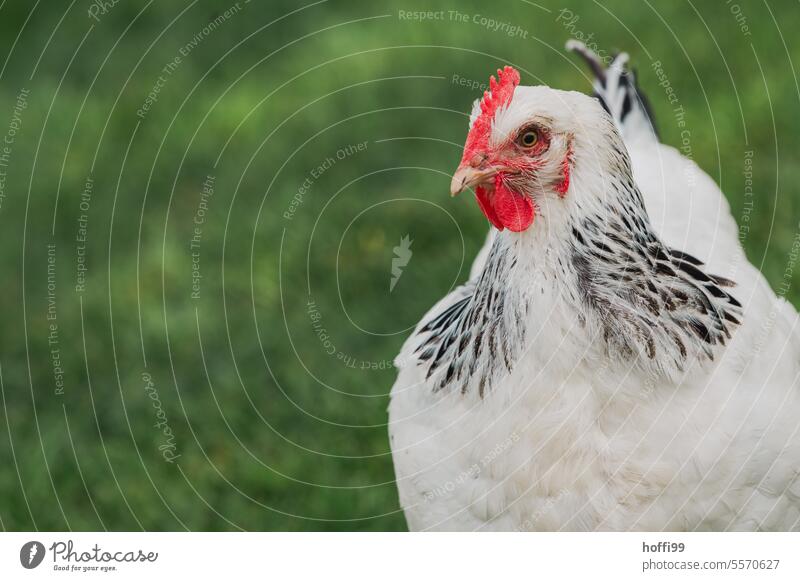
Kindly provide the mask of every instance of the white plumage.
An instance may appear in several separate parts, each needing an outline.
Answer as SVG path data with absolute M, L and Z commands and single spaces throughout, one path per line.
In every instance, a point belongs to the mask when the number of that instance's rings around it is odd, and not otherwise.
M 493 118 L 491 143 L 495 146 L 532 119 L 546 127 L 552 141 L 526 193 L 536 202 L 533 226 L 522 232 L 492 230 L 473 267 L 470 281 L 439 301 L 422 320 L 397 357 L 398 377 L 392 391 L 389 427 L 400 501 L 412 530 L 800 530 L 800 338 L 797 312 L 771 290 L 759 271 L 746 260 L 727 202 L 711 178 L 673 148 L 658 142 L 630 75 L 624 74 L 625 54 L 604 71 L 586 47 L 574 46 L 597 70 L 595 89 L 619 127 L 619 134 L 596 98 L 539 87 L 518 87 L 511 102 Z M 564 197 L 552 192 L 560 155 L 571 162 L 571 181 Z M 641 196 L 625 181 L 630 169 Z

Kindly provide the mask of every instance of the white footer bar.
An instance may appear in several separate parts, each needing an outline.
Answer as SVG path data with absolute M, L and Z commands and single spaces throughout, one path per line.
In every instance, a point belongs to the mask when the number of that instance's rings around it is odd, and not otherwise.
M 800 535 L 793 533 L 436 533 L 419 534 L 397 533 L 50 533 L 0 533 L 0 579 L 30 579 L 51 578 L 158 579 L 197 574 L 204 579 L 225 575 L 227 579 L 252 578 L 277 579 L 374 580 L 481 579 L 669 579 L 800 579 Z

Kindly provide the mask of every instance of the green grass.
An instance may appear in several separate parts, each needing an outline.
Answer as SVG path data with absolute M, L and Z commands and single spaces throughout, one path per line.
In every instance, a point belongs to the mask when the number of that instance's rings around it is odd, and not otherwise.
M 454 75 L 483 83 L 500 64 L 511 63 L 523 71 L 523 82 L 587 91 L 585 71 L 561 49 L 570 34 L 592 35 L 599 48 L 629 50 L 654 106 L 664 141 L 679 146 L 682 132 L 650 63 L 659 60 L 685 111 L 694 158 L 725 190 L 738 221 L 745 211 L 744 152 L 753 151 L 753 202 L 745 248 L 774 287 L 782 284 L 800 213 L 800 121 L 796 75 L 798 6 L 794 1 L 738 2 L 750 35 L 745 35 L 727 3 L 571 2 L 572 21 L 558 4 L 540 8 L 529 2 L 460 2 L 467 23 L 449 18 L 449 3 L 354 3 L 332 0 L 270 22 L 300 6 L 291 2 L 243 3 L 227 20 L 219 3 L 120 2 L 95 22 L 80 1 L 62 18 L 67 6 L 40 5 L 28 19 L 31 3 L 11 0 L 0 7 L 0 55 L 9 56 L 0 80 L 0 139 L 5 135 L 21 88 L 29 90 L 19 132 L 14 136 L 0 210 L 4 306 L 0 314 L 3 413 L 0 417 L 0 519 L 4 529 L 130 529 L 395 530 L 405 528 L 396 495 L 385 427 L 387 396 L 395 375 L 389 365 L 411 327 L 429 306 L 463 278 L 487 228 L 472 199 L 448 199 L 449 176 L 459 158 L 471 102 L 479 93 L 452 81 Z M 48 244 L 55 244 L 52 286 L 64 393 L 56 394 L 48 313 Z M 199 298 L 192 298 L 192 237 L 206 176 L 215 178 L 201 230 Z M 391 251 L 406 234 L 413 238 L 413 258 L 390 294 Z M 76 292 L 80 215 L 86 213 L 85 289 Z M 521 26 L 525 33 L 511 36 L 471 21 L 476 14 Z M 443 20 L 416 22 L 399 19 L 399 11 L 444 9 Z M 142 118 L 136 115 L 161 75 L 166 75 L 156 101 Z M 200 40 L 168 75 L 162 71 L 199 34 Z M 289 219 L 284 216 L 305 179 L 312 182 Z M 89 207 L 80 208 L 87 176 L 93 180 Z M 336 158 L 338 149 L 364 142 L 364 150 Z M 800 293 L 793 284 L 786 297 L 800 305 Z M 311 176 L 328 157 L 336 162 Z M 161 452 L 181 455 L 170 464 Z

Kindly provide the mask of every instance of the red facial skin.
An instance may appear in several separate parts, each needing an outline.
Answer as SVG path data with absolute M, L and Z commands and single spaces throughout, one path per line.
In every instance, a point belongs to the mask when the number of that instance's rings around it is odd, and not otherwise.
M 535 130 L 539 136 L 534 146 L 528 148 L 520 146 L 516 136 L 492 151 L 479 154 L 490 167 L 503 168 L 494 175 L 493 188 L 480 186 L 476 188 L 476 197 L 480 208 L 492 224 L 500 230 L 506 228 L 514 232 L 524 231 L 532 224 L 536 211 L 535 204 L 530 197 L 514 190 L 509 183 L 510 179 L 517 174 L 532 175 L 541 164 L 538 157 L 549 148 L 550 141 L 549 136 L 545 131 L 535 127 L 528 126 L 520 133 Z
M 573 151 L 571 140 L 568 144 L 566 154 L 562 162 L 562 180 L 555 188 L 558 194 L 563 198 L 566 194 L 570 185 L 570 176 Z

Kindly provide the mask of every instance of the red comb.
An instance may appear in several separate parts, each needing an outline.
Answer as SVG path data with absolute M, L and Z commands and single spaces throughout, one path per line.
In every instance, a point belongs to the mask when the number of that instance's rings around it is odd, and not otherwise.
M 462 162 L 472 158 L 475 154 L 486 147 L 490 136 L 492 121 L 498 109 L 511 101 L 515 88 L 520 84 L 520 73 L 510 65 L 497 70 L 497 80 L 493 75 L 490 79 L 490 90 L 485 92 L 480 104 L 481 113 L 474 123 L 467 137 Z

